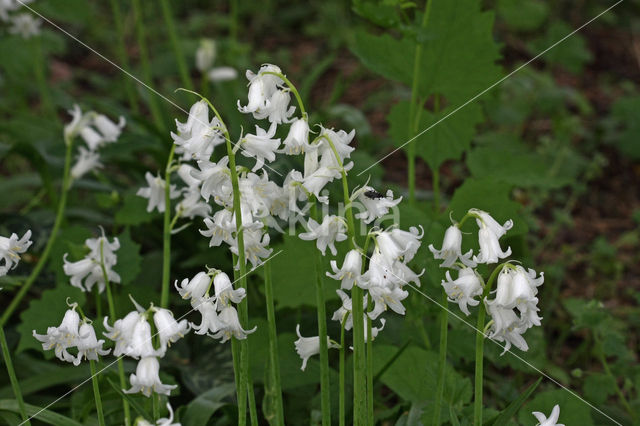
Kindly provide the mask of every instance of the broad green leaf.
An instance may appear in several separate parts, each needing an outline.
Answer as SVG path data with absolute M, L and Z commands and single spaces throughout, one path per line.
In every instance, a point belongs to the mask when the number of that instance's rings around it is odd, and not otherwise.
M 549 6 L 543 0 L 499 0 L 497 3 L 497 12 L 499 17 L 504 20 L 508 28 L 518 31 L 530 31 L 535 30 L 540 27 L 547 17 L 549 13 Z
M 583 385 L 584 393 L 584 397 L 591 401 L 592 403 L 600 405 L 605 403 L 609 396 L 616 394 L 616 387 L 615 379 L 612 377 L 602 373 L 587 373 L 589 374 L 586 378 Z
M 465 151 L 469 149 L 471 140 L 475 133 L 475 126 L 482 121 L 482 114 L 480 106 L 476 104 L 470 104 L 436 124 L 441 119 L 445 117 L 452 109 L 448 108 L 435 114 L 429 111 L 423 110 L 418 128 L 418 134 L 424 130 L 428 130 L 409 143 L 416 145 L 416 153 L 433 169 L 437 169 L 445 160 L 459 159 Z M 394 145 L 399 147 L 404 145 L 403 149 L 407 150 L 409 146 L 408 141 L 413 138 L 408 137 L 409 102 L 402 101 L 393 106 L 387 118 L 390 125 L 389 133 Z
M 82 426 L 82 424 L 70 418 L 48 410 L 29 404 L 25 404 L 25 409 L 28 416 L 35 416 L 38 421 L 55 426 Z M 0 401 L 0 411 L 8 411 L 16 413 L 20 413 L 20 409 L 18 403 L 15 399 L 4 399 Z
M 562 389 L 558 389 L 539 393 L 519 411 L 518 417 L 521 424 L 525 426 L 533 426 L 537 424 L 537 419 L 530 413 L 534 411 L 541 412 L 548 416 L 556 404 L 561 405 L 560 414 L 558 422 L 567 425 L 593 426 L 594 424 L 591 414 L 591 410 L 590 406 L 576 396 Z
M 185 426 L 192 426 L 205 425 L 216 411 L 228 403 L 223 401 L 235 392 L 235 386 L 231 384 L 226 384 L 214 388 L 198 396 L 187 405 L 184 415 L 181 419 L 181 424 Z
M 513 228 L 509 230 L 506 236 L 511 237 L 527 233 L 528 227 L 521 215 L 520 216 L 521 204 L 511 200 L 510 193 L 512 188 L 512 184 L 505 182 L 500 182 L 493 179 L 479 179 L 469 178 L 455 192 L 449 205 L 447 215 L 450 211 L 454 218 L 460 219 L 471 208 L 477 208 L 489 212 L 498 222 L 502 223 L 511 218 L 514 222 Z
M 535 390 L 538 386 L 542 380 L 542 377 L 535 382 L 531 385 L 517 398 L 510 403 L 498 416 L 494 422 L 490 423 L 494 426 L 506 426 L 511 418 L 517 413 L 520 408 L 526 401 L 529 397 Z
M 631 97 L 624 97 L 617 100 L 612 107 L 612 117 L 621 123 L 622 128 L 622 132 L 615 137 L 612 142 L 621 153 L 635 159 L 640 159 L 640 121 L 638 117 L 640 113 L 640 96 L 633 96 Z
M 578 32 L 574 34 L 544 54 L 541 59 L 549 64 L 560 66 L 573 73 L 579 74 L 587 63 L 593 59 L 591 52 L 587 46 L 583 35 Z M 562 21 L 557 21 L 550 24 L 545 35 L 544 35 L 530 43 L 530 50 L 532 55 L 536 55 L 553 45 L 571 33 L 574 29 Z
M 55 21 L 59 21 L 67 23 L 85 24 L 90 22 L 92 15 L 92 10 L 91 3 L 81 0 L 56 0 L 55 4 L 47 2 L 34 3 L 33 8 L 47 17 Z
M 23 395 L 29 395 L 47 388 L 63 384 L 82 381 L 90 376 L 88 364 L 75 367 L 74 366 L 68 367 L 59 366 L 54 370 L 49 370 L 41 374 L 34 375 L 24 378 L 20 378 L 20 387 Z M 0 398 L 7 398 L 13 396 L 12 387 L 8 385 L 0 389 Z
M 66 302 L 68 298 L 70 303 L 78 303 L 81 307 L 85 301 L 85 294 L 81 290 L 70 285 L 64 286 L 65 285 L 44 291 L 39 299 L 34 299 L 30 302 L 29 307 L 20 314 L 21 323 L 18 325 L 17 329 L 20 335 L 20 339 L 16 351 L 18 353 L 27 349 L 34 349 L 38 351 L 42 351 L 42 344 L 32 336 L 33 329 L 39 334 L 45 334 L 48 327 L 54 326 L 58 326 L 62 320 L 65 312 L 69 309 Z M 52 351 L 46 351 L 47 356 L 51 356 Z
M 140 245 L 134 242 L 131 238 L 129 228 L 127 228 L 117 237 L 120 243 L 120 247 L 117 251 L 117 263 L 114 269 L 121 277 L 121 284 L 125 285 L 133 282 L 140 272 L 141 268 L 142 258 L 140 255 Z
M 378 2 L 372 2 L 359 0 L 355 0 L 352 7 L 354 12 L 373 23 L 382 27 L 393 27 L 400 23 L 400 17 L 399 17 L 395 7 L 391 5 Z
M 396 39 L 386 34 L 380 36 L 369 34 L 362 30 L 356 30 L 355 35 L 354 43 L 351 49 L 365 66 L 374 71 L 389 79 L 401 82 L 407 85 L 411 85 L 414 59 L 415 43 L 407 39 Z
M 138 196 L 133 193 L 128 193 L 123 196 L 123 206 L 115 213 L 115 223 L 122 225 L 137 225 L 151 221 L 155 215 L 146 211 L 147 205 L 148 204 L 146 199 Z

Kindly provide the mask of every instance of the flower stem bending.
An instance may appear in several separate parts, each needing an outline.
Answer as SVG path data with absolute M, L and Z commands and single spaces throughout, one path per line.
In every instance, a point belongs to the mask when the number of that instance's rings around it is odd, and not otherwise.
M 32 272 L 3 313 L 0 319 L 0 327 L 4 326 L 28 291 L 38 277 L 48 258 L 55 241 L 61 225 L 66 205 L 67 198 L 67 194 L 70 188 L 71 181 L 70 176 L 70 170 L 71 156 L 73 140 L 65 140 L 66 148 L 63 176 L 61 191 L 62 193 L 58 205 L 56 216 L 52 230 L 44 250 Z
M 25 425 L 30 425 L 29 417 L 27 415 L 24 401 L 17 377 L 13 365 L 7 341 L 2 327 L 0 327 L 0 345 L 1 347 L 6 369 L 11 383 L 12 389 L 18 403 L 20 414 Z

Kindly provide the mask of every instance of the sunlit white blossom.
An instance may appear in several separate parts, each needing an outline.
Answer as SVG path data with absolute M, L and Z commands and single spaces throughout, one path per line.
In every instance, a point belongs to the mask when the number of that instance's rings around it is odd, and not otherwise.
M 215 299 L 211 298 L 202 298 L 197 301 L 194 307 L 201 315 L 201 323 L 198 325 L 194 323 L 190 323 L 191 326 L 195 334 L 201 335 L 218 332 L 224 325 L 219 319 Z
M 307 362 L 310 357 L 319 353 L 320 349 L 320 340 L 319 336 L 307 337 L 303 337 L 300 333 L 300 326 L 298 323 L 295 330 L 299 338 L 294 343 L 297 354 L 301 357 L 302 361 L 301 369 L 303 372 L 306 368 Z M 331 341 L 327 335 L 327 348 L 338 348 L 339 345 Z
M 307 224 L 307 232 L 301 233 L 299 234 L 299 238 L 309 241 L 316 240 L 316 247 L 325 255 L 327 246 L 335 257 L 337 250 L 335 246 L 335 242 L 340 242 L 347 239 L 347 226 L 344 218 L 334 215 L 326 215 L 321 224 L 310 218 Z
M 452 267 L 457 260 L 458 260 L 468 267 L 475 267 L 476 263 L 471 258 L 473 251 L 469 250 L 467 253 L 463 254 L 461 249 L 462 241 L 462 234 L 457 225 L 451 225 L 446 231 L 442 245 L 442 249 L 438 250 L 434 248 L 433 244 L 429 244 L 429 249 L 433 254 L 435 259 L 440 259 L 444 261 L 439 266 L 446 268 Z
M 30 241 L 31 235 L 31 230 L 27 230 L 20 239 L 17 234 L 13 233 L 8 238 L 6 237 L 0 236 L 0 277 L 6 275 L 9 271 L 17 266 L 21 258 L 20 255 L 26 252 L 26 251 L 31 245 L 33 241 Z
M 137 393 L 139 392 L 148 397 L 150 397 L 153 392 L 160 394 L 169 395 L 172 389 L 176 389 L 177 385 L 167 385 L 162 383 L 159 376 L 159 363 L 155 356 L 149 356 L 141 358 L 136 368 L 136 373 L 130 375 L 131 388 L 123 391 L 126 393 Z
M 137 311 L 132 311 L 125 316 L 124 318 L 116 320 L 112 328 L 108 323 L 108 317 L 104 318 L 103 323 L 105 330 L 104 336 L 115 342 L 115 347 L 113 353 L 113 355 L 118 357 L 125 354 L 130 344 L 131 346 L 131 340 L 133 336 L 135 326 L 141 318 L 141 314 Z
M 84 357 L 89 360 L 98 360 L 98 355 L 102 356 L 107 355 L 110 351 L 110 349 L 103 349 L 104 340 L 98 340 L 93 326 L 89 323 L 83 321 L 79 329 L 79 336 L 77 343 L 78 354 L 73 362 L 74 365 L 79 365 Z
M 305 152 L 310 148 L 309 141 L 309 130 L 310 132 L 308 121 L 306 118 L 297 118 L 292 121 L 287 137 L 283 141 L 284 148 L 279 151 L 288 155 L 297 155 Z
M 239 340 L 246 339 L 248 334 L 253 333 L 258 327 L 254 327 L 253 329 L 247 330 L 243 329 L 239 320 L 237 310 L 232 306 L 226 306 L 219 312 L 218 319 L 220 322 L 220 328 L 212 337 L 216 339 L 221 339 L 221 343 L 224 343 L 232 337 L 234 337 Z
M 183 154 L 183 160 L 196 159 L 201 160 L 205 160 L 209 158 L 213 152 L 215 146 L 222 144 L 225 140 L 222 131 L 222 124 L 215 116 L 209 121 L 209 107 L 206 101 L 202 100 L 195 103 L 190 109 L 187 121 L 183 123 L 176 120 L 176 125 L 177 133 L 171 133 L 171 136 L 176 146 L 176 154 Z
M 183 299 L 199 299 L 205 296 L 211 282 L 210 276 L 205 272 L 200 272 L 190 279 L 186 278 L 181 281 L 180 286 L 178 286 L 178 280 L 175 281 L 175 287 Z
M 42 343 L 43 350 L 49 350 L 54 349 L 55 355 L 58 359 L 71 363 L 77 358 L 66 350 L 77 345 L 79 338 L 80 315 L 75 310 L 77 306 L 75 303 L 70 309 L 66 311 L 61 324 L 57 327 L 48 327 L 46 334 L 42 335 L 36 333 L 36 329 L 32 331 L 33 336 Z
M 228 306 L 232 303 L 239 304 L 246 294 L 246 290 L 243 288 L 234 289 L 231 281 L 226 273 L 222 272 L 218 272 L 214 278 L 215 295 L 220 308 Z
M 153 176 L 150 172 L 146 172 L 145 177 L 148 186 L 139 189 L 136 194 L 137 195 L 148 199 L 147 212 L 150 212 L 157 208 L 160 213 L 164 212 L 165 208 L 165 180 L 159 176 Z M 176 199 L 181 193 L 176 189 L 175 185 L 170 185 L 170 199 Z
M 279 77 L 271 74 L 266 74 L 267 72 L 276 73 L 281 73 L 281 69 L 275 65 L 269 64 L 265 64 L 260 69 L 257 75 L 248 69 L 246 72 L 246 77 L 249 81 L 248 104 L 244 107 L 240 105 L 240 101 L 238 99 L 238 108 L 240 112 L 247 113 L 258 114 L 262 114 L 264 110 L 270 107 L 272 95 L 278 90 L 278 86 L 285 82 Z
M 362 255 L 358 250 L 352 249 L 345 256 L 342 268 L 338 268 L 336 260 L 331 260 L 330 265 L 334 273 L 327 272 L 326 275 L 336 280 L 341 281 L 341 288 L 343 289 L 350 290 L 355 282 L 361 275 L 362 261 Z
M 167 309 L 153 307 L 154 312 L 153 319 L 159 338 L 161 347 L 165 350 L 170 345 L 186 335 L 189 331 L 190 327 L 187 320 L 183 319 L 179 321 L 175 320 L 171 311 Z
M 471 268 L 464 268 L 459 271 L 457 280 L 452 279 L 448 270 L 446 273 L 446 280 L 442 280 L 442 285 L 448 297 L 449 301 L 458 303 L 460 309 L 468 316 L 470 313 L 467 305 L 476 306 L 480 303 L 474 297 L 481 295 L 483 290 L 480 279 L 475 271 Z
M 262 168 L 266 160 L 270 162 L 274 161 L 276 157 L 275 153 L 280 145 L 280 139 L 274 139 L 277 127 L 273 123 L 267 131 L 256 125 L 256 134 L 247 134 L 240 140 L 239 144 L 241 144 L 240 151 L 244 156 L 256 158 L 256 163 L 252 169 L 254 172 L 259 169 Z

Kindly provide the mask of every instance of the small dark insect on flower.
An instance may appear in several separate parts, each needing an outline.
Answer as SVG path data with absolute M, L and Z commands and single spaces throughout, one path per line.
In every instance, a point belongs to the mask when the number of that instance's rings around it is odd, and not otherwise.
M 372 199 L 376 199 L 385 198 L 385 195 L 377 191 L 373 190 L 369 190 L 369 191 L 364 192 L 364 195 L 369 198 Z

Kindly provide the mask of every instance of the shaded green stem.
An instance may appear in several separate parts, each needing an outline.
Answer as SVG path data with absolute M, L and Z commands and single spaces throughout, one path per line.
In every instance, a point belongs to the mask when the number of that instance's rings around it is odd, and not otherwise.
M 434 411 L 433 425 L 438 426 L 440 423 L 440 418 L 444 392 L 447 352 L 448 324 L 448 297 L 443 288 L 442 293 L 442 309 L 440 317 L 441 322 L 440 327 L 439 363 L 438 370 L 438 375 L 436 393 L 436 399 Z
M 0 326 L 0 344 L 6 368 L 14 394 L 18 403 L 20 414 L 23 420 L 23 424 L 30 425 L 29 417 L 27 415 L 23 397 L 13 365 L 11 355 L 3 328 Z
M 181 46 L 180 40 L 176 30 L 175 24 L 172 13 L 171 7 L 168 0 L 160 0 L 163 16 L 167 30 L 169 34 L 172 47 L 182 82 L 185 88 L 192 90 L 195 87 L 191 78 Z
M 175 144 L 172 143 L 165 170 L 165 204 L 163 228 L 163 263 L 162 276 L 161 299 L 161 308 L 168 308 L 170 281 L 171 253 L 171 232 L 172 228 L 171 211 L 171 186 L 170 181 L 175 148 Z
M 4 326 L 39 275 L 47 261 L 54 244 L 62 222 L 66 205 L 67 196 L 71 183 L 70 172 L 71 156 L 73 140 L 66 140 L 66 150 L 62 184 L 61 191 L 62 193 L 58 205 L 55 221 L 50 235 L 44 250 L 32 272 L 3 313 L 0 319 L 0 327 Z
M 91 377 L 96 408 L 97 412 L 98 420 L 98 424 L 101 426 L 105 426 L 105 423 L 103 410 L 102 403 L 99 386 L 98 373 L 96 368 L 95 361 L 89 360 L 90 368 L 92 377 Z
M 124 31 L 122 14 L 120 9 L 119 0 L 110 0 L 111 7 L 116 31 L 118 38 L 117 53 L 121 64 L 124 69 L 130 70 L 130 66 L 129 59 L 127 54 L 126 39 Z M 135 114 L 139 114 L 139 109 L 136 97 L 135 88 L 129 76 L 124 76 L 124 85 L 130 109 Z
M 367 376 L 366 380 L 367 394 L 367 425 L 374 425 L 373 388 L 374 383 L 373 378 L 373 351 L 372 340 L 373 342 L 372 333 L 372 321 L 368 314 L 366 319 L 367 333 L 366 366 L 367 370 L 366 372 Z M 368 307 L 372 304 L 370 293 L 368 296 Z
M 345 426 L 346 410 L 345 373 L 345 325 L 349 314 L 346 314 L 343 319 L 341 323 L 340 345 L 339 356 L 339 426 Z
M 264 263 L 265 289 L 265 297 L 267 312 L 270 359 L 270 370 L 272 387 L 275 395 L 276 425 L 284 426 L 284 413 L 282 397 L 280 369 L 278 344 L 278 340 L 276 325 L 271 266 L 271 262 L 267 261 Z

